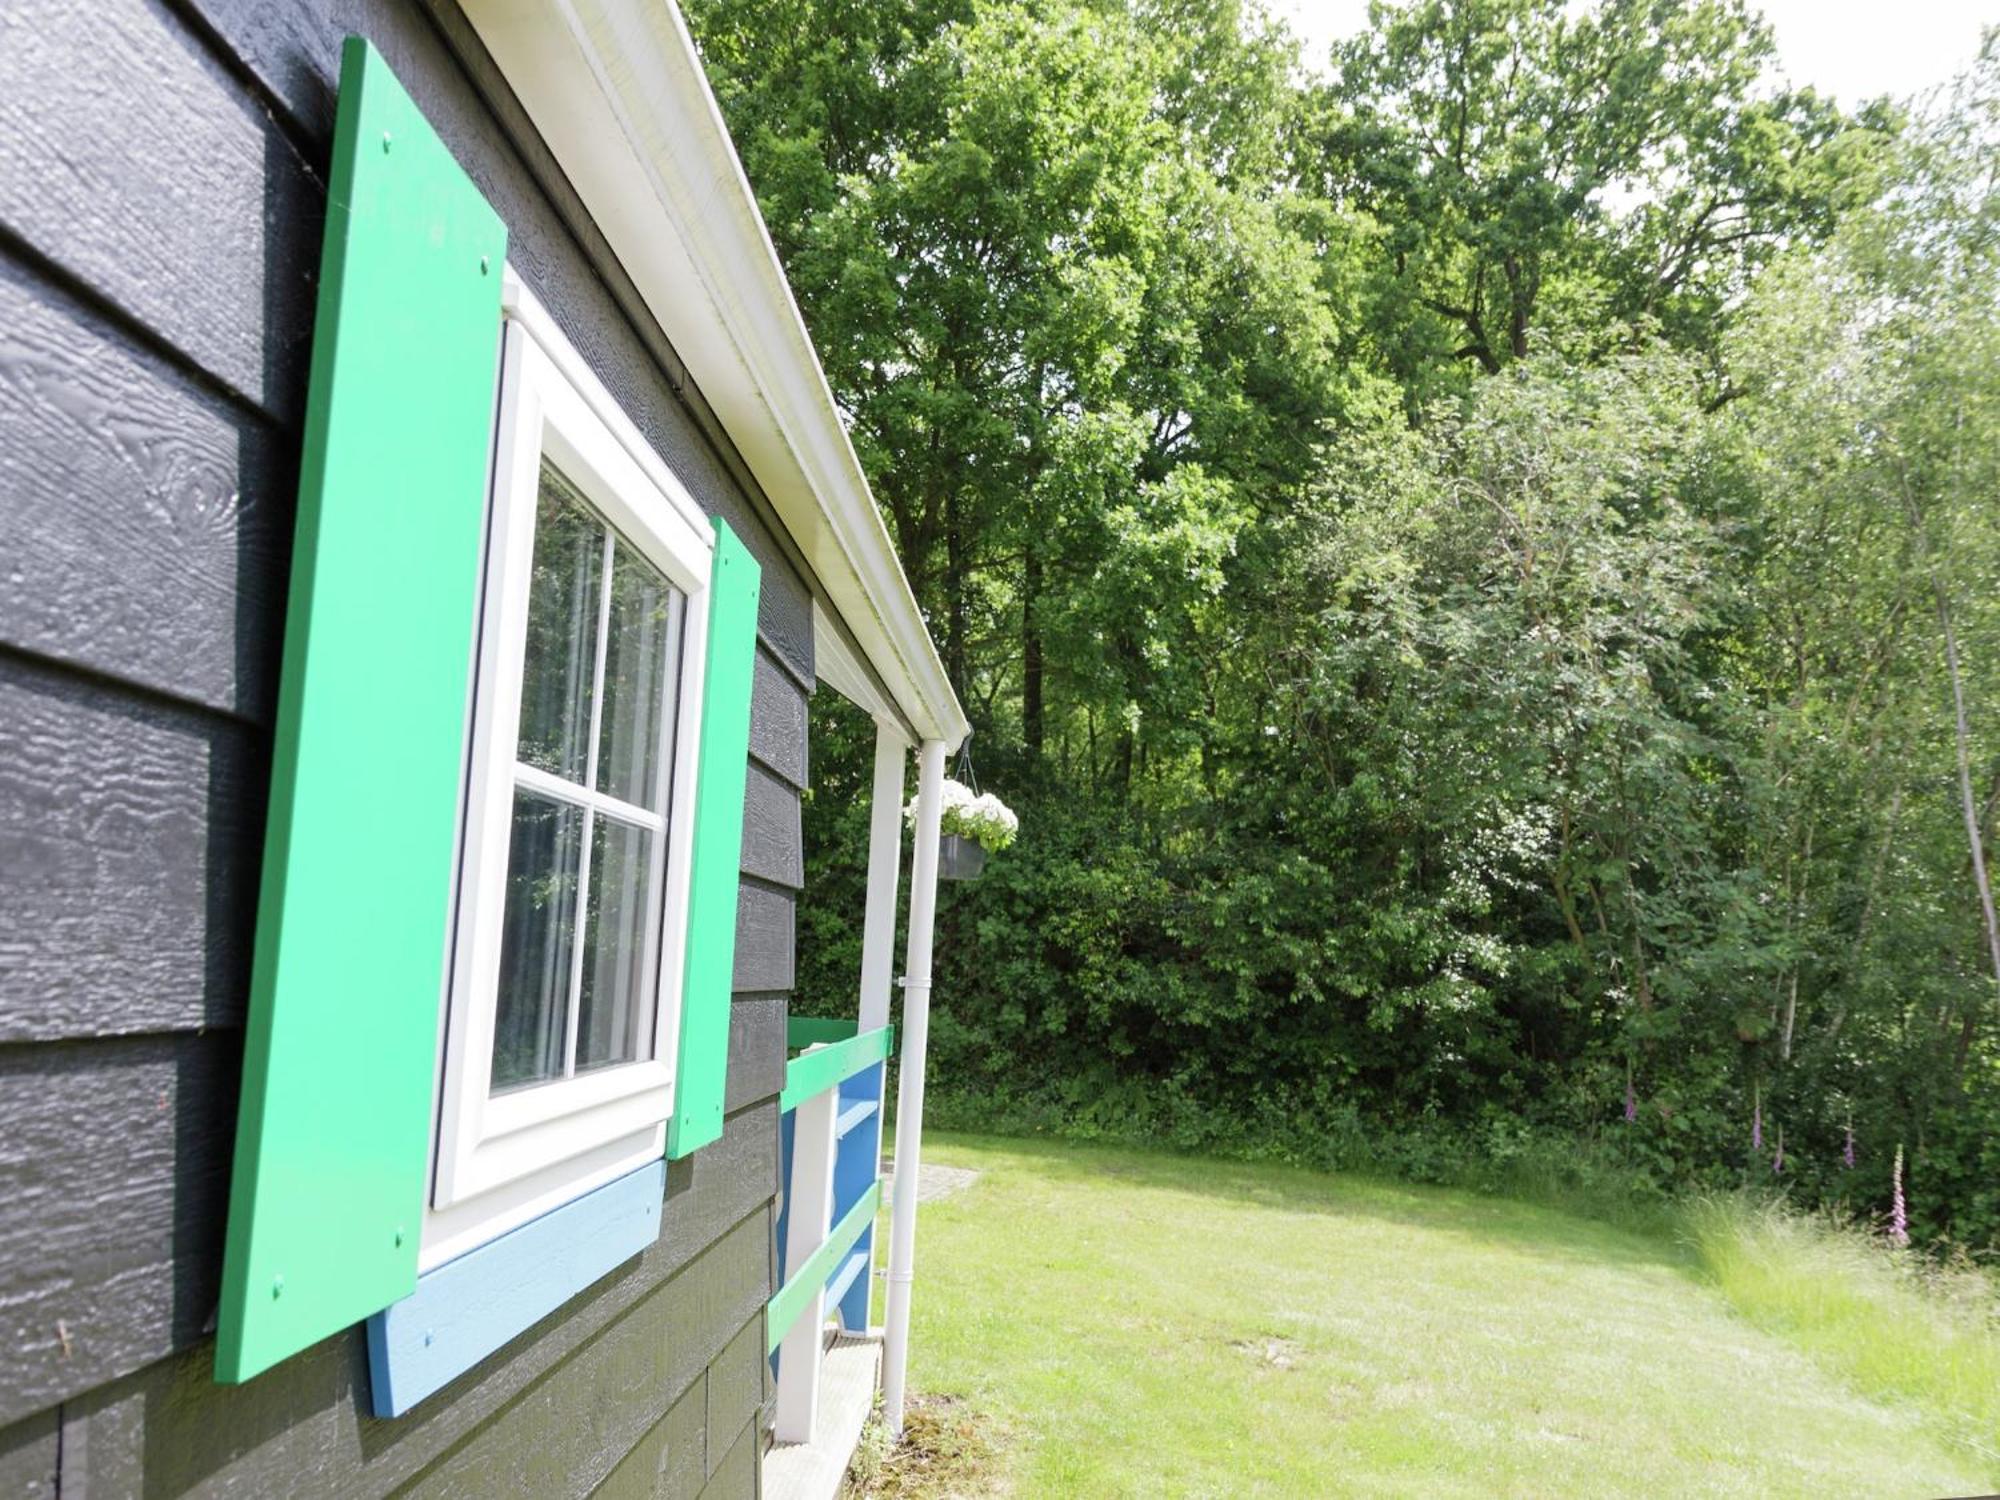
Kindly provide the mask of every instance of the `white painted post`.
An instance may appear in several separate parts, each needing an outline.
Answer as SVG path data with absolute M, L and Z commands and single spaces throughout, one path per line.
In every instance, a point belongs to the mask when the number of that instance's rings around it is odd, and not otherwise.
M 942 741 L 928 740 L 920 749 L 918 807 L 913 843 L 913 861 L 906 957 L 884 1359 L 883 1402 L 892 1437 L 902 1434 L 914 1255 L 915 1223 L 918 1191 L 940 821 L 945 751 Z
M 878 722 L 873 775 L 866 896 L 859 999 L 859 1030 L 874 1030 L 889 1023 L 893 972 L 893 947 L 900 870 L 902 805 L 908 743 L 901 730 L 888 722 Z
M 893 983 L 893 948 L 900 874 L 902 805 L 909 745 L 901 729 L 890 721 L 878 721 L 871 795 L 868 865 L 857 1027 L 863 1033 L 889 1024 Z M 877 1102 L 877 1113 L 859 1128 L 872 1132 L 875 1174 L 879 1177 L 887 1100 L 885 1086 Z M 864 1299 L 870 1299 L 882 1250 L 880 1232 L 866 1235 L 868 1258 L 861 1272 Z M 886 1085 L 886 1062 L 881 1071 Z
M 801 1103 L 795 1109 L 793 1162 L 787 1192 L 787 1269 L 794 1276 L 826 1239 L 831 1227 L 837 1089 L 828 1089 Z M 773 1434 L 778 1443 L 808 1443 L 812 1438 L 819 1396 L 825 1314 L 824 1285 L 817 1288 L 781 1343 Z

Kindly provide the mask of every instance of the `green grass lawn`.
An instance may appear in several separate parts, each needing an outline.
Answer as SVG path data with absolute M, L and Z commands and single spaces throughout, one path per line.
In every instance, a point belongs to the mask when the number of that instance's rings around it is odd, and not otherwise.
M 1945 1496 L 1990 1490 L 1974 1456 L 1943 1443 L 1913 1411 L 1865 1398 L 1784 1338 L 1743 1321 L 1682 1249 L 1553 1212 L 1499 1200 L 1304 1172 L 1065 1145 L 943 1137 L 926 1142 L 927 1159 L 981 1172 L 971 1188 L 923 1206 L 919 1227 L 911 1387 L 961 1396 L 991 1423 L 998 1457 L 967 1489 L 1020 1495 Z

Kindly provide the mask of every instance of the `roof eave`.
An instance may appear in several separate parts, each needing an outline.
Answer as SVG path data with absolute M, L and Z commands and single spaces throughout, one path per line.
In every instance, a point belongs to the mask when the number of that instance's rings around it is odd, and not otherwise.
M 685 24 L 672 0 L 464 0 L 463 10 L 821 583 L 828 599 L 919 736 L 955 748 L 969 728 L 868 486 Z

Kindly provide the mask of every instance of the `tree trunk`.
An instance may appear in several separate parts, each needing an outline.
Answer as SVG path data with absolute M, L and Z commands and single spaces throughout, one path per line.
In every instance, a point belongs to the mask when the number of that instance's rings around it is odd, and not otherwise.
M 1969 731 L 1958 652 L 1949 599 L 1943 583 L 1934 574 L 1933 584 L 1953 699 L 1957 766 L 1962 811 L 1967 833 L 1973 873 L 1980 904 L 1989 957 L 1996 985 L 1996 997 L 2000 999 L 2000 923 L 1996 923 L 1994 902 L 1984 853 L 1980 811 L 1974 793 L 1970 765 Z
M 1851 987 L 1857 980 L 1865 957 L 1869 933 L 1883 875 L 1899 826 L 1904 789 L 1899 785 L 1893 792 L 1857 922 L 1848 968 L 1842 987 L 1843 992 L 1851 992 Z M 1834 1010 L 1828 1028 L 1829 1038 L 1838 1037 L 1847 1016 L 1847 1002 L 1843 999 Z
M 1529 335 L 1532 294 L 1529 284 L 1529 275 L 1514 256 L 1510 255 L 1503 259 L 1503 268 L 1509 290 L 1509 311 L 1508 324 L 1510 353 L 1517 359 L 1525 358 L 1529 351 Z
M 1794 939 L 1803 918 L 1803 907 L 1810 876 L 1810 867 L 1815 829 L 1814 825 L 1808 823 L 1799 877 L 1794 894 L 1789 897 L 1786 926 L 1788 940 Z M 1780 1060 L 1787 1062 L 1791 1059 L 1797 1011 L 1800 963 L 1795 952 L 1791 957 L 1788 989 L 1780 1040 Z
M 1026 541 L 1021 605 L 1022 623 L 1022 719 L 1024 744 L 1030 758 L 1040 760 L 1045 741 L 1044 668 L 1043 638 L 1037 621 L 1043 581 L 1043 565 L 1037 537 L 1031 534 Z
M 944 660 L 951 686 L 962 703 L 969 697 L 969 679 L 967 655 L 967 539 L 964 534 L 962 488 L 954 482 L 947 494 L 945 535 L 946 551 L 946 632 Z
M 1570 888 L 1567 876 L 1570 858 L 1571 820 L 1569 808 L 1565 805 L 1562 810 L 1560 844 L 1551 872 L 1552 883 L 1569 936 L 1581 957 L 1587 962 L 1589 958 L 1589 948 L 1578 919 L 1574 895 Z

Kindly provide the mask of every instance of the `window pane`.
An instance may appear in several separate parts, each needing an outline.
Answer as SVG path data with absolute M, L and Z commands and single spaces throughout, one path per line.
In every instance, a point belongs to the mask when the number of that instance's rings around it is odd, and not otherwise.
M 652 892 L 653 833 L 600 815 L 594 831 L 576 1058 L 577 1070 L 636 1060 L 649 1054 L 654 939 L 657 935 L 658 914 Z
M 533 551 L 520 721 L 520 760 L 579 784 L 586 777 L 605 528 L 585 508 L 573 488 L 551 465 L 542 464 Z
M 685 599 L 644 557 L 620 539 L 614 546 L 597 789 L 610 795 L 657 811 L 664 805 L 658 778 L 669 675 L 678 665 L 680 625 Z
M 491 1085 L 495 1092 L 562 1076 L 574 937 L 577 880 L 584 820 L 582 810 L 520 788 L 515 794 L 501 950 Z

